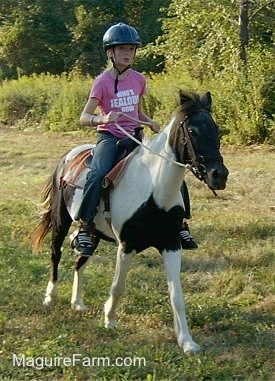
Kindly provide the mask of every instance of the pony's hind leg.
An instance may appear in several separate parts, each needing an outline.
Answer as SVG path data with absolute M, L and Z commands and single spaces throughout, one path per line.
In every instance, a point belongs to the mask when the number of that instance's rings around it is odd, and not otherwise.
M 121 243 L 118 248 L 116 265 L 115 274 L 112 284 L 109 297 L 107 301 L 104 306 L 105 320 L 105 328 L 112 328 L 116 327 L 116 310 L 119 299 L 123 292 L 125 287 L 125 283 L 127 275 L 131 262 L 134 252 L 128 254 L 124 253 Z
M 48 283 L 43 304 L 48 307 L 52 305 L 57 297 L 58 291 L 58 266 L 61 258 L 62 250 L 61 252 L 62 245 L 71 225 L 72 220 L 62 200 L 60 207 L 59 213 L 60 213 L 58 220 L 52 217 L 52 228 L 51 251 L 51 277 Z
M 74 310 L 78 311 L 83 312 L 87 310 L 87 308 L 84 303 L 82 297 L 82 286 L 84 269 L 85 269 L 89 259 L 91 259 L 88 257 L 78 256 L 76 261 L 72 291 L 71 306 Z M 94 247 L 96 248 L 98 245 L 100 240 L 99 238 L 95 238 Z

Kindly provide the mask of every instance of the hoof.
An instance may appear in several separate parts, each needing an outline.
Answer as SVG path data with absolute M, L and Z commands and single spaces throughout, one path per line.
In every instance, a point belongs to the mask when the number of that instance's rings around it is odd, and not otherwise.
M 109 321 L 105 321 L 105 328 L 110 329 L 115 329 L 117 326 L 117 322 L 114 320 L 107 320 Z
M 71 303 L 71 308 L 76 311 L 79 312 L 85 312 L 89 309 L 83 304 L 85 303 Z
M 193 342 L 194 343 L 187 344 L 189 345 L 184 346 L 184 353 L 188 356 L 192 356 L 198 354 L 200 351 L 200 346 Z
M 46 297 L 45 298 L 43 302 L 43 305 L 48 308 L 52 307 L 55 303 L 55 299 L 51 298 L 53 297 L 48 296 Z

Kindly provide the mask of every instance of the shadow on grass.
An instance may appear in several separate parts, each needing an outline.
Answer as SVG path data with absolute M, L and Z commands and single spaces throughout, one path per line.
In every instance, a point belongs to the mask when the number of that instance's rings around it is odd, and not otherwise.
M 256 310 L 255 308 L 250 309 L 239 306 L 229 302 L 227 304 L 222 300 L 213 300 L 211 299 L 204 303 L 204 308 L 200 309 L 193 305 L 188 306 L 189 313 L 188 314 L 191 331 L 194 337 L 202 348 L 202 357 L 209 357 L 215 360 L 215 364 L 222 369 L 231 363 L 227 380 L 239 379 L 243 379 L 247 380 L 247 374 L 251 374 L 251 380 L 272 380 L 269 378 L 272 373 L 272 354 L 274 350 L 274 335 L 273 328 L 275 323 L 275 319 L 271 309 L 267 312 L 263 309 Z M 233 375 L 239 375 L 235 379 Z
M 230 240 L 234 239 L 246 242 L 248 241 L 250 242 L 254 240 L 265 240 L 275 236 L 275 227 L 273 222 L 268 223 L 258 222 L 252 221 L 252 222 L 240 225 L 229 225 L 217 226 L 209 224 L 203 224 L 198 230 L 198 235 L 203 241 L 209 237 L 214 239 L 213 245 L 226 240 Z
M 272 243 L 275 237 L 275 228 L 273 224 L 252 223 L 245 225 L 236 225 L 229 228 L 219 227 L 215 230 L 212 225 L 203 225 L 196 236 L 194 233 L 196 239 L 198 235 L 199 250 L 195 251 L 184 252 L 184 260 L 182 271 L 202 271 L 206 272 L 229 268 L 233 267 L 237 268 L 256 267 L 254 266 L 268 267 L 274 260 L 274 251 L 271 243 Z

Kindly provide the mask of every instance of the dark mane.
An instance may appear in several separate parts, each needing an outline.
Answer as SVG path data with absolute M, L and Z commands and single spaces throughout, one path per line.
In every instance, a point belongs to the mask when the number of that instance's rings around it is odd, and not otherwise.
M 180 90 L 179 95 L 179 105 L 176 111 L 176 115 L 180 114 L 178 113 L 182 113 L 187 116 L 188 116 L 192 115 L 200 110 L 204 110 L 208 112 L 211 112 L 211 96 L 209 92 L 203 95 L 193 92 L 191 92 Z

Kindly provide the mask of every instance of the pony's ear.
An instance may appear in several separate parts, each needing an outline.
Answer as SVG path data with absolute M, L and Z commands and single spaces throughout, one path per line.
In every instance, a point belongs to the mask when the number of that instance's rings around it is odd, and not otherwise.
M 211 110 L 212 100 L 211 94 L 209 91 L 207 92 L 203 95 L 202 100 L 205 105 L 205 107 L 209 110 Z
M 182 105 L 190 101 L 191 99 L 192 101 L 192 99 L 189 93 L 184 91 L 180 89 L 179 92 L 180 104 Z

